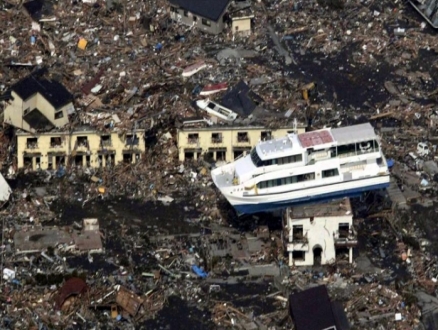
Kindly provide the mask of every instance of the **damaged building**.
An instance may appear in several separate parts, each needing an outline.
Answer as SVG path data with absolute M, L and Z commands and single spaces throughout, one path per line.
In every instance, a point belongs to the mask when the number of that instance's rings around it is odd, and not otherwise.
M 72 132 L 66 131 L 53 131 L 36 134 L 27 133 L 23 131 L 17 132 L 17 164 L 18 168 L 44 169 L 53 169 L 70 164 L 76 166 L 96 168 L 115 165 L 119 163 L 135 163 L 140 159 L 145 151 L 144 130 L 134 130 L 124 133 L 115 131 L 103 132 L 97 131 L 90 127 L 85 127 L 83 129 L 78 128 Z
M 180 161 L 184 161 L 188 159 L 200 159 L 201 156 L 217 161 L 231 161 L 242 155 L 249 153 L 254 146 L 261 141 L 263 141 L 293 133 L 297 134 L 305 132 L 305 127 L 300 125 L 295 126 L 283 127 L 276 129 L 269 129 L 264 126 L 236 125 L 231 125 L 227 126 L 221 125 L 208 126 L 203 120 L 193 121 L 186 120 L 178 130 L 177 134 L 178 148 L 179 150 L 178 157 Z
M 351 264 L 353 260 L 353 249 L 357 244 L 357 235 L 353 227 L 353 215 L 350 200 L 346 199 L 336 200 L 322 204 L 313 204 L 298 206 L 286 209 L 284 213 L 283 224 L 283 239 L 289 258 L 289 266 L 305 266 L 329 264 L 344 257 Z
M 69 121 L 69 115 L 73 114 L 75 110 L 72 102 L 73 98 L 72 94 L 59 82 L 46 77 L 47 69 L 39 69 L 12 86 L 9 92 L 10 94 L 6 101 L 4 113 L 4 123 L 8 124 L 23 130 L 34 133 L 40 130 L 49 130 L 55 127 L 59 128 L 65 126 Z

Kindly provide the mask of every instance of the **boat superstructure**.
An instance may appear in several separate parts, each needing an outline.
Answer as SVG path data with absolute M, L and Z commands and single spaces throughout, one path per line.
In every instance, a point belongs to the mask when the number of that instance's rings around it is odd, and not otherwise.
M 212 178 L 215 184 L 230 203 L 240 213 L 252 213 L 270 210 L 297 203 L 303 203 L 358 195 L 366 191 L 388 188 L 390 180 L 386 160 L 380 148 L 380 140 L 370 123 L 332 129 L 328 128 L 300 134 L 290 134 L 281 138 L 261 142 L 247 155 L 212 171 Z

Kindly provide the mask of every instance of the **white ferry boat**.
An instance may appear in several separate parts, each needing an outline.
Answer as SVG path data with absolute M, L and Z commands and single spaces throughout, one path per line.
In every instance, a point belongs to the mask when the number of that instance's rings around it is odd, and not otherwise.
M 276 209 L 296 204 L 323 201 L 339 198 L 359 196 L 362 192 L 387 188 L 390 181 L 389 173 L 386 160 L 380 148 L 380 140 L 370 123 L 338 128 L 328 128 L 300 134 L 290 134 L 285 137 L 261 142 L 247 155 L 232 162 L 212 170 L 212 179 L 217 187 L 235 209 L 241 214 L 248 214 Z

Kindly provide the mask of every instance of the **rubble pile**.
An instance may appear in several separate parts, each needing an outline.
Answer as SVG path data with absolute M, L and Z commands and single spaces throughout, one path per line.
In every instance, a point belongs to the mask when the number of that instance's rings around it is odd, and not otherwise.
M 318 285 L 325 285 L 332 300 L 340 301 L 352 327 L 364 329 L 420 329 L 433 323 L 437 312 L 436 285 L 438 276 L 435 213 L 438 167 L 436 163 L 437 92 L 436 75 L 437 35 L 407 2 L 391 1 L 247 1 L 244 13 L 253 15 L 247 36 L 227 25 L 219 34 L 208 34 L 196 26 L 174 22 L 168 1 L 94 1 L 4 0 L 0 4 L 0 87 L 4 125 L 0 133 L 0 158 L 10 189 L 0 213 L 2 236 L 0 297 L 1 327 L 20 329 L 116 327 L 130 329 L 139 327 L 166 328 L 174 297 L 179 297 L 180 311 L 191 310 L 184 316 L 202 314 L 196 321 L 212 328 L 262 329 L 285 329 L 293 327 L 288 303 L 290 295 Z M 351 265 L 344 255 L 326 266 L 288 267 L 282 219 L 266 214 L 239 218 L 214 188 L 209 171 L 220 161 L 209 162 L 206 156 L 178 162 L 181 143 L 177 133 L 184 123 L 194 121 L 218 128 L 258 125 L 271 130 L 284 126 L 296 129 L 298 123 L 311 129 L 370 121 L 377 130 L 392 173 L 391 186 L 385 193 L 373 193 L 354 203 L 355 226 L 360 242 Z M 129 151 L 126 163 L 87 166 L 91 141 L 69 148 L 67 158 L 51 168 L 38 159 L 19 167 L 19 134 L 28 134 L 26 153 L 39 147 L 34 137 L 62 133 L 69 136 L 80 130 L 96 132 L 100 136 L 114 131 Z M 14 126 L 5 109 L 14 105 L 13 86 L 38 72 L 49 82 L 58 81 L 72 94 L 72 107 L 67 107 L 66 123 L 58 127 L 25 117 L 42 109 L 21 106 L 22 122 L 37 122 L 34 130 Z M 251 92 L 251 114 L 234 114 L 230 123 L 201 108 L 196 101 L 208 99 L 233 112 L 233 98 L 241 98 Z M 48 139 L 54 162 L 67 137 L 62 137 L 59 143 Z M 97 142 L 105 158 L 112 140 Z M 139 130 L 141 143 L 128 135 Z M 53 121 L 64 119 L 57 111 Z M 135 143 L 146 146 L 140 153 Z

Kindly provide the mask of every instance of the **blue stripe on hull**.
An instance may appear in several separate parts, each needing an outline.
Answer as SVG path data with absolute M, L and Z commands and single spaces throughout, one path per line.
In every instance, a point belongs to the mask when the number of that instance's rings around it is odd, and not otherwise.
M 295 206 L 304 204 L 309 203 L 318 203 L 327 202 L 336 199 L 347 197 L 359 197 L 363 193 L 369 191 L 376 190 L 385 189 L 389 187 L 389 183 L 385 183 L 371 186 L 340 191 L 332 193 L 323 194 L 290 200 L 283 201 L 279 202 L 265 203 L 253 204 L 247 204 L 233 205 L 239 215 L 246 214 L 251 214 L 261 212 L 273 211 L 279 209 L 285 208 L 291 206 Z

